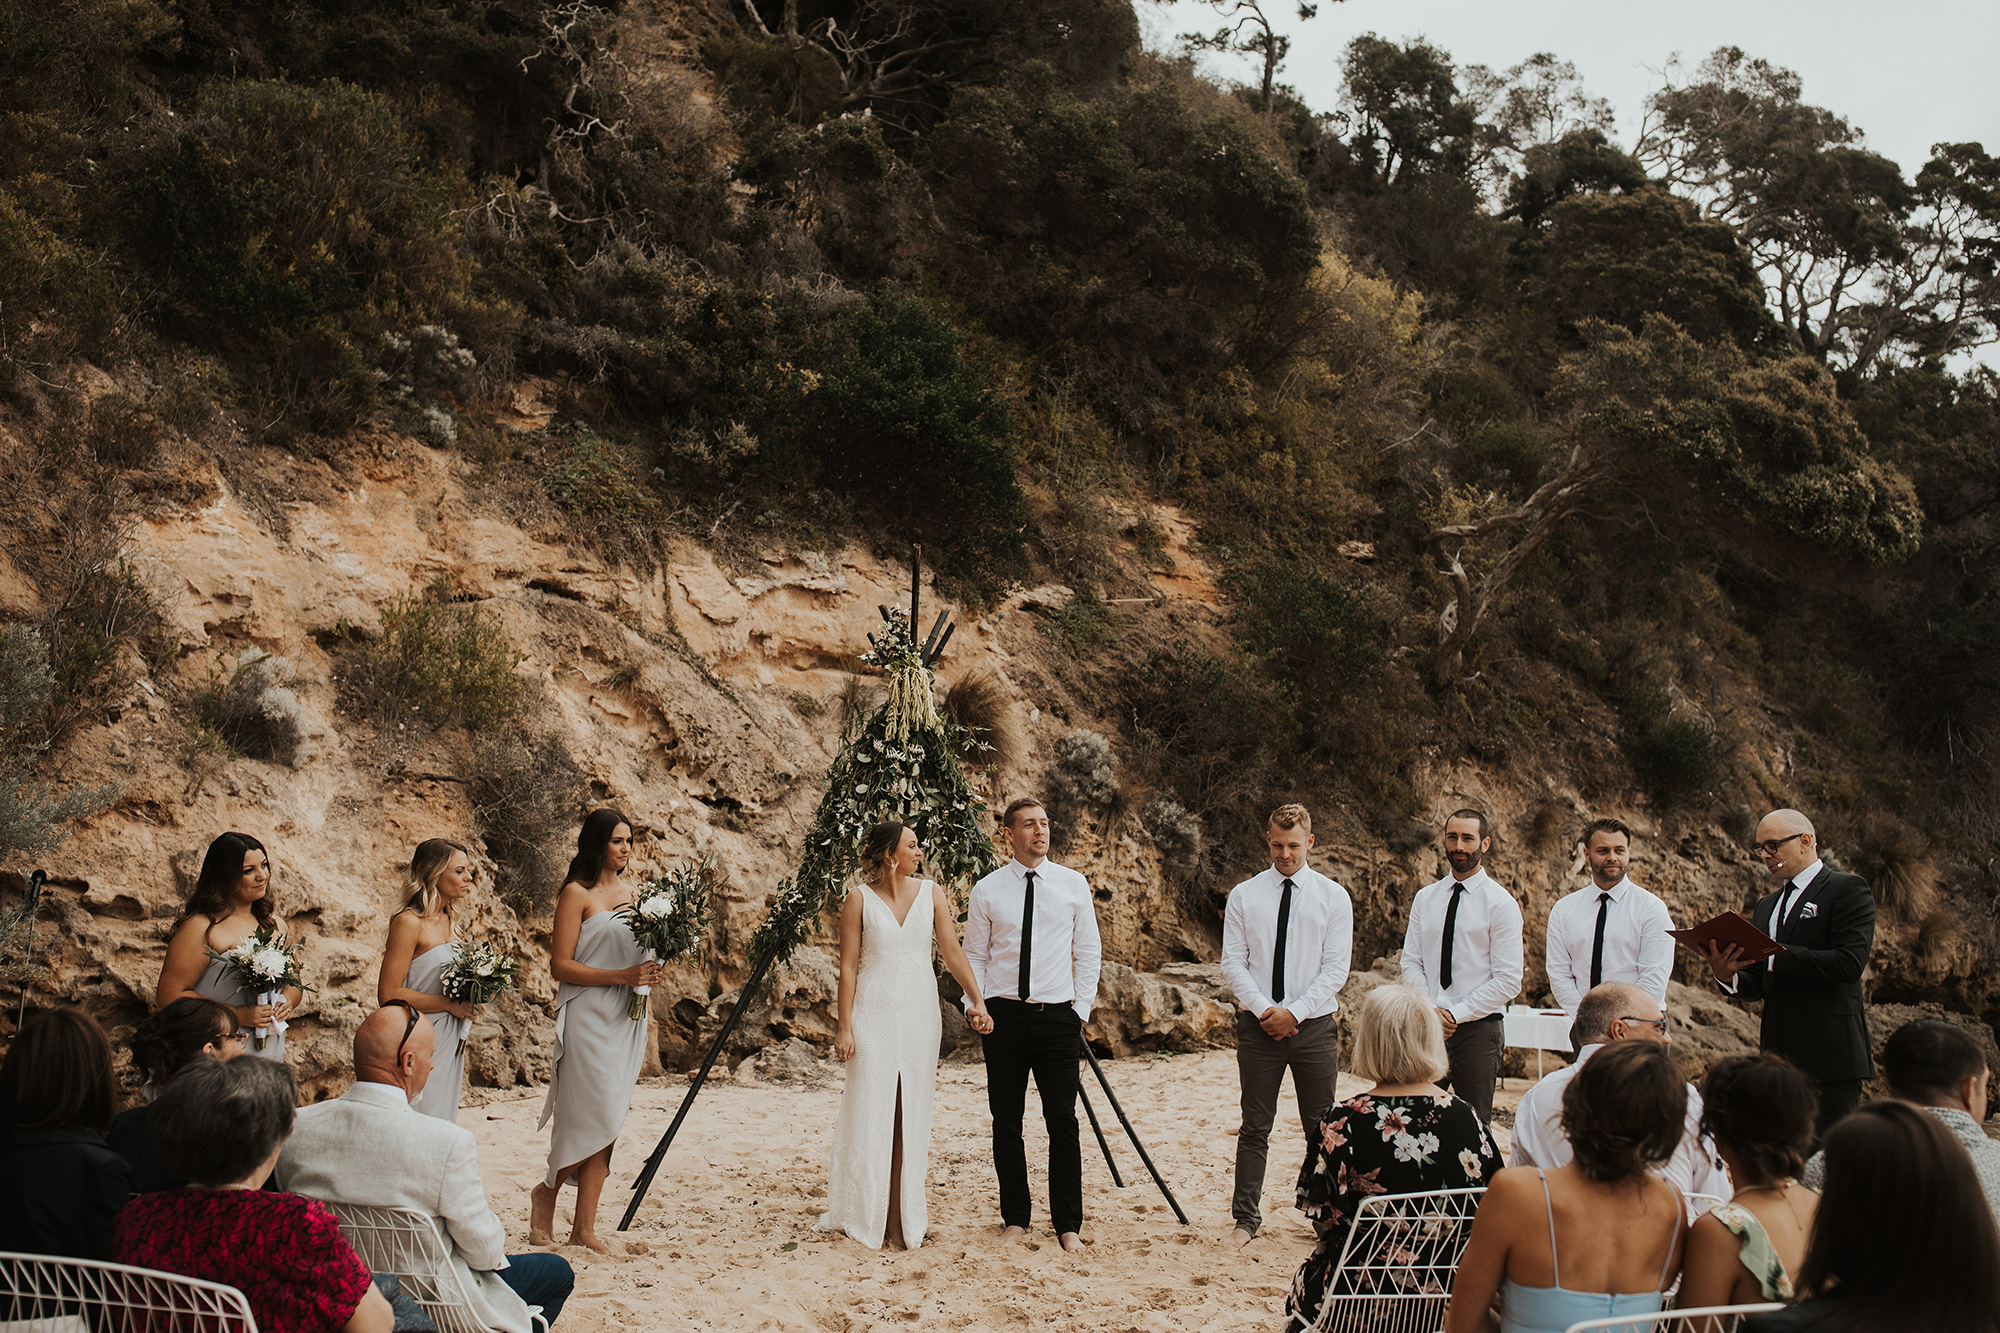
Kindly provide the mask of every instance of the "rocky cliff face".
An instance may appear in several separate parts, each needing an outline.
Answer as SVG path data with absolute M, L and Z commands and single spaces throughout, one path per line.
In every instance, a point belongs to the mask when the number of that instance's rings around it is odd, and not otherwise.
M 907 568 L 861 548 L 799 549 L 774 531 L 761 546 L 676 540 L 646 569 L 612 561 L 536 488 L 507 485 L 453 453 L 386 433 L 353 441 L 332 458 L 182 443 L 158 464 L 162 480 L 130 487 L 142 508 L 128 553 L 161 602 L 169 650 L 128 661 L 131 684 L 96 708 L 56 763 L 60 782 L 124 784 L 115 806 L 78 827 L 57 856 L 38 949 L 50 969 L 39 990 L 84 1002 L 116 1030 L 150 1006 L 166 940 L 208 840 L 227 828 L 252 832 L 274 851 L 278 908 L 311 943 L 306 969 L 314 985 L 293 1032 L 297 1071 L 315 1096 L 343 1087 L 352 1028 L 372 1006 L 381 949 L 411 848 L 427 836 L 475 837 L 462 743 L 412 722 L 363 720 L 342 704 L 343 656 L 388 602 L 444 578 L 500 625 L 534 694 L 537 718 L 576 760 L 589 801 L 625 810 L 637 830 L 639 876 L 702 853 L 716 857 L 722 884 L 706 961 L 677 968 L 653 1006 L 662 1061 L 684 1067 L 717 1025 L 746 968 L 744 950 L 810 819 L 845 706 L 870 686 L 854 672 L 881 604 L 907 600 Z M 1085 813 L 1064 857 L 1094 883 L 1108 956 L 1105 1009 L 1092 1035 L 1113 1051 L 1229 1043 L 1233 1011 L 1208 968 L 1219 948 L 1219 904 L 1234 870 L 1254 870 L 1258 847 L 1212 849 L 1223 870 L 1191 890 L 1167 879 L 1161 850 L 1130 821 Z M 1592 809 L 1560 772 L 1441 766 L 1427 776 L 1416 829 L 1467 803 L 1488 809 L 1498 828 L 1491 869 L 1520 896 L 1529 924 L 1529 996 L 1543 992 L 1540 925 L 1554 899 L 1582 882 L 1573 831 L 1591 813 L 1617 813 L 1642 830 L 1633 875 L 1663 894 L 1684 921 L 1754 901 L 1761 873 L 1721 827 L 1662 827 L 1642 804 Z M 940 677 L 989 676 L 1017 749 L 984 780 L 991 804 L 1041 789 L 1054 744 L 1076 726 L 1117 735 L 1118 723 L 1041 626 L 1069 591 L 1040 587 L 964 616 Z M 284 658 L 305 716 L 306 743 L 293 764 L 189 758 L 189 695 L 218 662 L 248 647 Z M 1410 896 L 1443 870 L 1435 850 L 1416 832 L 1397 850 L 1372 839 L 1341 811 L 1325 811 L 1318 863 L 1355 894 L 1358 961 L 1396 950 Z M 1165 543 L 1130 565 L 1132 633 L 1222 643 L 1227 617 L 1188 523 L 1172 509 L 1136 503 Z M 520 995 L 494 1005 L 474 1034 L 473 1082 L 507 1087 L 547 1077 L 553 990 L 545 965 L 527 966 Z M 799 958 L 739 1030 L 732 1059 L 784 1040 L 831 1041 L 831 937 Z M 1920 922 L 1885 913 L 1876 966 L 1905 998 L 1952 997 L 1972 958 Z M 487 888 L 463 928 L 545 958 L 547 915 L 517 913 Z M 37 594 L 13 560 L 0 563 L 0 607 L 32 612 Z M 530 435 L 547 416 L 530 390 L 516 400 L 513 426 Z M 1720 1014 L 1705 1026 L 1738 1032 L 1742 1023 Z

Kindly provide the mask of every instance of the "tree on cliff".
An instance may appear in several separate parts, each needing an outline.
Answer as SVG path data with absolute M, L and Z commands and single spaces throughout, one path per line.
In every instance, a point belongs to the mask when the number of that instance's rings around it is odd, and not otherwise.
M 23 626 L 0 627 L 0 866 L 49 850 L 65 839 L 64 823 L 102 811 L 118 791 L 115 784 L 95 789 L 76 789 L 58 798 L 47 784 L 35 780 L 35 763 L 43 751 L 31 738 L 53 691 L 54 681 L 39 634 Z
M 1454 594 L 1442 614 L 1431 676 L 1440 685 L 1450 682 L 1493 603 L 1560 523 L 1576 513 L 1654 524 L 1747 548 L 1768 544 L 1808 548 L 1842 561 L 1884 564 L 1905 560 L 1916 551 L 1923 517 L 1909 479 L 1873 457 L 1826 370 L 1807 357 L 1755 362 L 1729 344 L 1705 346 L 1657 313 L 1637 332 L 1595 321 L 1582 327 L 1586 348 L 1562 361 L 1551 400 L 1566 413 L 1561 431 L 1571 450 L 1562 469 L 1520 503 L 1503 508 L 1467 488 L 1445 493 L 1434 509 L 1429 545 Z

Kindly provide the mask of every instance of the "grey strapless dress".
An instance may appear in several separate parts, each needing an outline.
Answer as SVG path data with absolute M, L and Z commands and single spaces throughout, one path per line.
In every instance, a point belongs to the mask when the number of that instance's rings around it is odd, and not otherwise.
M 241 989 L 236 983 L 232 967 L 219 960 L 211 960 L 194 989 L 202 996 L 233 1007 L 251 1006 L 256 1002 L 256 995 Z M 245 1029 L 244 1053 L 281 1062 L 285 1059 L 284 1024 L 278 1023 L 267 1029 L 268 1035 L 262 1050 L 257 1048 L 253 1029 Z
M 557 993 L 555 1069 L 538 1128 L 553 1123 L 546 1185 L 558 1188 L 564 1173 L 616 1140 L 629 1110 L 632 1093 L 643 1059 L 649 1023 L 628 1016 L 633 990 L 625 986 L 581 986 L 561 982 Z M 579 964 L 607 970 L 629 968 L 643 961 L 643 952 L 624 923 L 609 911 L 587 918 L 581 925 L 574 957 Z
M 446 1012 L 427 1015 L 433 1027 L 436 1045 L 433 1069 L 421 1094 L 412 1099 L 411 1106 L 420 1113 L 455 1122 L 463 1085 L 465 1054 L 459 1045 L 470 1029 L 470 1023 Z M 442 996 L 442 971 L 457 957 L 457 941 L 449 941 L 414 957 L 403 984 L 405 988 L 427 994 Z

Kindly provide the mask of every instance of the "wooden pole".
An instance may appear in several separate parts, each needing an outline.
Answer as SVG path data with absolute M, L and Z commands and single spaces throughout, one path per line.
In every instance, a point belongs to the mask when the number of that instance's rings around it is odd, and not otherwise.
M 921 560 L 921 546 L 913 543 L 911 547 L 912 571 L 912 584 L 910 610 L 910 633 L 913 644 L 918 630 Z

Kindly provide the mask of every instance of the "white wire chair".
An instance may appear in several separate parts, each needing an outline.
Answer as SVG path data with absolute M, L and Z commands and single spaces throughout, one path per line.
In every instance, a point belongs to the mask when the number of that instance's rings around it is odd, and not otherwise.
M 198 1333 L 257 1333 L 257 1324 L 244 1294 L 235 1287 L 177 1274 L 106 1262 L 0 1251 L 0 1330 L 4 1333 Z
M 418 1303 L 440 1333 L 492 1333 L 475 1312 L 478 1307 L 433 1217 L 405 1208 L 324 1201 L 337 1217 L 342 1231 L 371 1270 L 397 1276 L 403 1293 Z M 545 1330 L 550 1326 L 536 1307 L 529 1307 L 535 1325 Z
M 1565 1333 L 1737 1333 L 1743 1316 L 1781 1310 L 1785 1308 L 1780 1302 L 1741 1305 L 1719 1306 L 1589 1320 L 1571 1325 Z
M 1457 1266 L 1470 1234 L 1472 1221 L 1485 1190 L 1481 1187 L 1413 1194 L 1371 1196 L 1358 1209 L 1312 1328 L 1318 1333 L 1437 1333 L 1442 1327 Z

